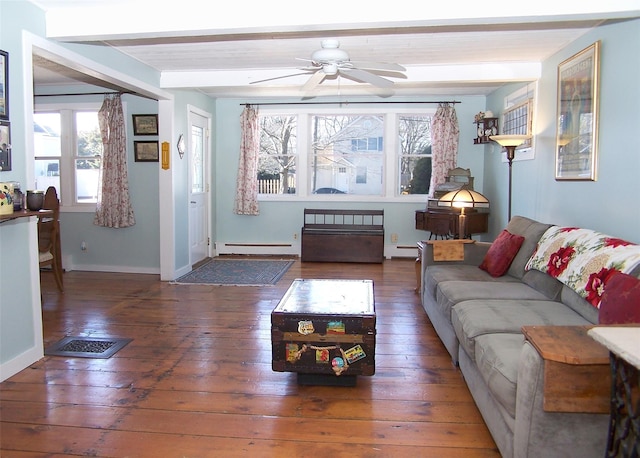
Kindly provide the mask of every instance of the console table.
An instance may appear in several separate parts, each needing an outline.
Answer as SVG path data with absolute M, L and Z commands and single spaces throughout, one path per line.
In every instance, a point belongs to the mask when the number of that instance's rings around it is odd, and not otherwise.
M 459 220 L 461 209 L 453 207 L 428 207 L 424 210 L 417 210 L 415 213 L 415 229 L 428 231 L 431 233 L 430 237 L 441 238 L 469 238 L 474 234 L 488 232 L 488 219 L 489 213 L 472 209 L 465 209 L 466 227 L 466 233 L 460 235 Z

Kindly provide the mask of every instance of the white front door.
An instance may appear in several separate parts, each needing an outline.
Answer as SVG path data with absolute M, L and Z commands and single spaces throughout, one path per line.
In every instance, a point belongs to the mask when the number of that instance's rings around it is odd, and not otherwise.
M 210 116 L 190 106 L 188 118 L 189 122 L 189 128 L 187 148 L 190 174 L 189 178 L 190 194 L 189 198 L 190 254 L 190 260 L 192 265 L 210 256 L 209 243 L 209 226 L 208 222 L 209 214 L 209 176 L 207 172 L 209 155 L 209 132 Z

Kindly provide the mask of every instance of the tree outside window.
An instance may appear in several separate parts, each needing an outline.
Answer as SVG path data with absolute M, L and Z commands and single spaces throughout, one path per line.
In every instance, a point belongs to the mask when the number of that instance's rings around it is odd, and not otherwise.
M 399 149 L 399 194 L 429 194 L 429 189 L 431 178 L 431 117 L 423 115 L 400 115 L 398 119 Z

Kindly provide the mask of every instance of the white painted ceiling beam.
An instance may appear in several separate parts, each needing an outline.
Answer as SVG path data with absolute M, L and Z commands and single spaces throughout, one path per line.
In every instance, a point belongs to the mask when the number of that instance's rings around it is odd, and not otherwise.
M 511 0 L 495 0 L 489 3 L 452 0 L 437 3 L 408 0 L 395 0 L 392 6 L 381 8 L 367 1 L 324 0 L 320 3 L 304 5 L 298 0 L 226 2 L 222 8 L 219 3 L 206 0 L 181 0 L 172 4 L 160 3 L 155 0 L 121 0 L 72 2 L 63 0 L 31 0 L 47 10 L 47 37 L 68 41 L 93 40 L 108 40 L 181 36 L 214 35 L 303 31 L 347 30 L 383 27 L 426 27 L 539 22 L 573 21 L 627 17 L 637 17 L 640 13 L 640 0 L 609 0 L 605 2 L 593 2 L 581 0 L 539 0 L 535 2 L 515 2 Z
M 532 81 L 538 79 L 541 74 L 541 63 L 510 63 L 506 64 L 457 65 L 419 66 L 408 66 L 406 73 L 407 77 L 406 81 L 417 81 L 433 83 L 438 82 L 471 82 L 475 83 L 488 82 L 497 82 Z M 291 68 L 287 69 L 261 69 L 245 70 L 239 69 L 215 71 L 164 71 L 161 75 L 160 86 L 166 89 L 191 88 L 195 87 L 242 86 L 251 84 L 251 82 L 270 78 L 274 78 L 301 73 L 299 69 Z M 307 81 L 310 75 L 299 75 L 258 84 L 261 86 L 279 86 L 302 85 Z M 343 77 L 340 83 L 346 85 L 357 84 Z M 393 81 L 401 83 L 406 79 L 389 78 Z

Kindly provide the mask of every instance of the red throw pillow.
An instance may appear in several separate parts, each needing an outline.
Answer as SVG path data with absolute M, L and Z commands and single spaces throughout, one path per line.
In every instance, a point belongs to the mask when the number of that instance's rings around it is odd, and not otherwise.
M 606 283 L 600 304 L 599 311 L 599 324 L 613 324 L 640 323 L 640 279 L 628 274 L 619 272 L 612 276 Z
M 513 260 L 517 254 L 524 240 L 523 236 L 512 234 L 505 229 L 500 234 L 492 244 L 479 267 L 481 269 L 487 271 L 492 277 L 499 277 L 505 274 Z

